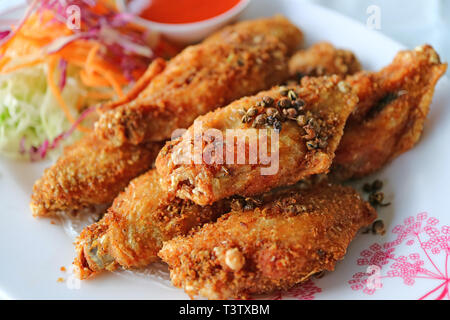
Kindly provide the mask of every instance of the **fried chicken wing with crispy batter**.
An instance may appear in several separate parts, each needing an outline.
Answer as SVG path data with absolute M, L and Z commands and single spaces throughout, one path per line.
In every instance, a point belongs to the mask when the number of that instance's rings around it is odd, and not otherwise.
M 342 76 L 351 75 L 361 70 L 361 66 L 354 53 L 348 50 L 338 49 L 328 42 L 319 42 L 307 49 L 299 51 L 292 56 L 289 62 L 289 71 L 292 77 L 300 78 L 304 76 L 320 76 L 336 74 Z
M 116 147 L 90 133 L 72 145 L 65 148 L 63 153 L 56 163 L 46 170 L 43 175 L 34 185 L 30 207 L 34 216 L 49 216 L 59 211 L 79 209 L 94 205 L 111 203 L 118 193 L 126 187 L 130 180 L 151 167 L 162 144 L 154 142 L 138 146 L 128 145 Z
M 117 145 L 127 142 L 137 144 L 146 141 L 162 141 L 170 138 L 175 129 L 189 127 L 196 117 L 239 98 L 268 88 L 288 79 L 288 59 L 302 39 L 302 33 L 284 17 L 278 16 L 271 18 L 243 22 L 226 28 L 206 39 L 203 43 L 188 47 L 170 61 L 160 73 L 153 77 L 145 88 L 133 100 L 119 106 L 107 107 L 96 124 L 96 133 Z
M 306 280 L 312 275 L 324 270 L 332 271 L 338 261 L 342 259 L 350 242 L 361 227 L 369 225 L 376 217 L 376 211 L 350 187 L 322 184 L 307 190 L 298 190 L 294 187 L 275 193 L 269 194 L 262 205 L 253 210 L 242 210 L 234 211 L 221 217 L 214 223 L 207 224 L 189 236 L 181 237 L 165 242 L 159 255 L 169 266 L 172 283 L 177 287 L 181 287 L 192 297 L 199 295 L 212 299 L 244 298 L 251 294 L 261 294 L 280 289 L 286 289 Z
M 168 142 L 159 154 L 156 163 L 163 187 L 180 198 L 190 200 L 202 206 L 233 195 L 248 196 L 265 192 L 275 187 L 292 184 L 309 175 L 327 172 L 334 156 L 334 152 L 339 143 L 346 120 L 356 105 L 357 99 L 345 82 L 336 76 L 317 78 L 303 78 L 301 84 L 287 87 L 276 87 L 252 97 L 245 97 L 197 119 L 191 127 L 178 139 Z M 261 151 L 265 147 L 269 150 L 267 159 Z M 263 137 L 267 134 L 267 142 Z
M 162 246 L 163 241 L 169 240 L 176 236 L 185 234 L 191 229 L 204 223 L 213 221 L 222 214 L 230 211 L 230 201 L 226 200 L 218 202 L 211 206 L 199 206 L 191 202 L 172 198 L 160 187 L 158 174 L 155 169 L 150 171 L 132 180 L 127 188 L 114 201 L 112 206 L 100 221 L 84 229 L 78 238 L 76 244 L 76 258 L 74 264 L 81 279 L 85 279 L 91 275 L 106 270 L 111 270 L 120 265 L 127 268 L 133 268 L 144 267 L 158 259 L 157 254 Z
M 109 224 L 114 219 L 106 218 L 91 226 L 86 228 L 79 240 L 76 263 L 81 277 L 86 278 L 92 273 L 97 273 L 105 269 L 110 269 L 119 264 L 129 268 L 134 267 L 145 266 L 155 259 L 157 250 L 161 247 L 161 242 L 149 241 L 153 245 L 143 245 L 149 239 L 148 228 L 140 228 L 124 236 L 107 236 L 103 242 L 104 246 L 99 245 L 99 240 L 105 233 L 112 234 L 112 230 L 117 229 L 117 224 Z M 193 225 L 186 215 L 181 226 L 186 227 L 174 231 L 163 226 L 162 221 L 167 218 L 166 223 L 173 227 L 173 217 L 171 209 L 183 205 L 190 204 L 189 200 L 184 202 L 176 200 L 174 206 L 159 206 L 157 210 L 155 198 L 161 196 L 162 199 L 168 199 L 167 194 L 161 195 L 161 190 L 155 179 L 156 175 L 151 171 L 133 180 L 125 192 L 119 196 L 113 208 L 109 209 L 120 216 L 126 217 L 129 212 L 129 217 L 122 222 L 126 224 L 136 224 L 146 221 L 151 225 L 159 224 L 158 228 L 165 231 L 167 239 L 176 234 L 183 234 Z M 154 61 L 152 66 L 140 80 L 140 87 L 144 87 L 154 76 L 155 72 L 163 67 L 163 61 Z M 212 213 L 208 220 L 206 208 L 202 214 L 201 222 L 211 222 L 224 210 L 219 210 Z M 130 92 L 121 103 L 132 100 L 134 93 Z M 115 247 L 120 247 L 122 250 L 111 250 L 110 242 L 113 242 Z M 184 211 L 189 214 L 195 213 L 191 216 L 197 219 L 197 211 Z M 134 243 L 134 249 L 129 249 L 130 243 Z M 113 102 L 110 107 L 112 109 L 118 104 Z M 225 207 L 224 201 L 220 209 Z M 120 235 L 117 231 L 113 234 Z M 132 227 L 126 227 L 127 231 Z M 114 258 L 113 254 L 119 258 Z
M 399 155 L 412 148 L 420 138 L 425 120 L 428 113 L 436 83 L 446 70 L 447 64 L 441 63 L 438 55 L 431 46 L 425 45 L 409 51 L 403 51 L 398 54 L 390 65 L 378 72 L 362 72 L 348 78 L 347 80 L 352 86 L 359 97 L 360 102 L 346 125 L 343 137 L 338 147 L 332 169 L 332 176 L 339 180 L 361 177 L 374 172 Z

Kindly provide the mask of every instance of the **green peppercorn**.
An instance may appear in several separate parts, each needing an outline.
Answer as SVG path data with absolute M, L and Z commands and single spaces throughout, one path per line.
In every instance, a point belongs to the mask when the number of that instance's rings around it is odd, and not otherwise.
M 375 180 L 372 184 L 372 189 L 373 191 L 377 191 L 381 189 L 382 189 L 383 185 L 383 182 L 382 181 L 377 179 L 378 180 Z
M 298 114 L 298 111 L 294 108 L 291 108 L 287 109 L 287 116 L 291 118 L 296 118 Z
M 254 125 L 257 126 L 263 125 L 266 124 L 267 120 L 267 116 L 265 114 L 261 114 L 257 116 L 254 121 Z
M 274 101 L 274 99 L 269 96 L 264 96 L 262 99 L 263 106 L 265 107 L 269 107 L 273 105 Z
M 258 111 L 259 110 L 255 107 L 251 107 L 247 112 L 247 114 L 249 117 L 253 117 L 253 116 L 257 115 Z
M 386 233 L 384 222 L 382 220 L 378 220 L 374 222 L 372 226 L 372 231 L 374 234 L 383 235 Z
M 368 183 L 365 183 L 363 186 L 363 191 L 367 193 L 373 192 L 372 191 L 372 184 Z
M 298 110 L 299 110 L 299 111 L 303 109 L 302 107 L 306 106 L 305 105 L 305 104 L 304 100 L 300 99 L 298 99 L 293 102 L 292 101 L 292 106 Z
M 289 90 L 288 93 L 288 97 L 293 101 L 297 99 L 297 95 L 293 90 Z

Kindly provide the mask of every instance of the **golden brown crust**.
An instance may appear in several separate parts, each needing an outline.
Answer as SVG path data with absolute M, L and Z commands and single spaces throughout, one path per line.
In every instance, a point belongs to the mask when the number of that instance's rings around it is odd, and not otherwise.
M 260 294 L 279 289 L 286 289 L 306 280 L 312 274 L 325 270 L 333 270 L 336 263 L 344 257 L 348 245 L 360 228 L 370 224 L 376 217 L 376 211 L 350 187 L 323 184 L 307 190 L 299 190 L 293 187 L 269 195 L 267 199 L 262 199 L 263 204 L 254 210 L 241 210 L 232 212 L 221 217 L 217 222 L 205 225 L 196 232 L 186 237 L 179 237 L 165 243 L 158 255 L 169 265 L 172 282 L 175 286 L 183 288 L 191 297 L 199 295 L 212 299 L 244 298 L 251 294 Z
M 183 136 L 166 144 L 159 154 L 156 163 L 157 170 L 162 177 L 161 182 L 163 187 L 180 198 L 190 200 L 201 205 L 206 205 L 235 194 L 245 196 L 262 193 L 278 186 L 292 184 L 309 175 L 327 172 L 334 156 L 334 152 L 342 135 L 345 121 L 356 105 L 358 99 L 338 76 L 317 78 L 303 78 L 301 84 L 288 87 L 278 87 L 262 92 L 255 96 L 242 98 L 225 107 L 198 118 Z M 256 122 L 260 114 L 265 114 L 282 100 L 290 99 L 291 104 L 302 102 L 298 112 L 305 117 L 304 123 L 300 125 L 290 117 L 281 116 L 283 108 L 276 107 L 281 120 L 275 123 L 279 123 L 281 130 L 279 134 L 279 153 L 278 168 L 276 168 L 276 157 L 269 166 L 260 155 L 251 165 L 248 150 L 260 146 L 258 134 L 269 132 L 270 140 L 274 131 L 266 129 L 266 125 L 256 126 L 262 129 L 244 143 L 246 158 L 245 164 L 227 163 L 227 157 L 236 158 L 238 140 L 228 141 L 229 129 L 251 129 Z M 218 144 L 223 146 L 223 157 L 211 160 L 208 155 L 210 148 Z M 251 106 L 258 112 L 247 122 L 243 121 L 242 110 L 247 110 L 247 115 Z M 207 139 L 211 128 L 220 131 L 223 140 Z M 257 106 L 262 103 L 264 97 L 273 99 L 272 107 Z M 293 92 L 297 99 L 282 96 L 283 92 Z M 263 174 L 261 169 L 271 167 L 275 170 L 267 174 Z M 245 130 L 240 135 L 251 134 L 252 130 Z M 187 151 L 194 145 L 194 156 Z M 196 145 L 201 145 L 195 151 Z M 184 158 L 186 151 L 188 157 Z
M 230 210 L 230 201 L 222 201 L 210 206 L 203 207 L 196 205 L 191 202 L 169 197 L 167 193 L 160 188 L 159 179 L 156 170 L 151 170 L 146 173 L 132 180 L 126 189 L 117 197 L 105 216 L 98 222 L 84 229 L 77 240 L 76 249 L 77 253 L 74 264 L 78 271 L 80 278 L 84 279 L 95 273 L 113 269 L 118 265 L 128 268 L 144 267 L 158 259 L 157 254 L 161 247 L 163 242 L 179 235 L 184 235 L 191 229 L 204 223 L 213 221 L 222 214 Z
M 204 113 L 230 100 L 267 87 L 286 77 L 287 59 L 287 47 L 284 43 L 284 35 L 289 35 L 291 45 L 300 41 L 302 36 L 300 31 L 284 18 L 277 17 L 229 27 L 213 36 L 208 40 L 211 44 L 203 46 L 196 46 L 186 49 L 184 53 L 174 58 L 168 65 L 161 59 L 155 60 L 144 75 L 124 99 L 104 105 L 101 109 L 106 110 L 105 117 L 112 116 L 112 122 L 104 123 L 106 132 L 123 132 L 124 127 L 115 122 L 125 122 L 129 129 L 139 136 L 151 127 L 158 140 L 168 139 L 174 129 L 189 126 L 199 113 Z M 31 206 L 35 215 L 47 215 L 59 210 L 78 209 L 91 204 L 97 204 L 101 201 L 111 202 L 116 194 L 125 187 L 127 182 L 150 167 L 154 156 L 144 146 L 130 146 L 114 147 L 110 145 L 116 140 L 105 142 L 92 136 L 82 141 L 72 148 L 38 181 L 34 189 Z M 150 107 L 140 105 L 140 101 L 152 101 Z M 278 38 L 273 35 L 262 35 L 270 28 L 269 34 L 276 33 Z M 97 122 L 97 129 L 103 126 Z M 107 154 L 111 154 L 110 159 L 106 159 Z M 100 162 L 97 168 L 97 156 Z M 78 162 L 85 167 L 78 166 Z
M 118 193 L 125 188 L 129 181 L 152 166 L 157 154 L 161 147 L 161 143 L 150 143 L 138 146 L 126 145 L 115 147 L 101 139 L 96 138 L 94 134 L 89 134 L 65 149 L 62 156 L 50 168 L 46 169 L 43 175 L 34 185 L 30 206 L 34 216 L 49 216 L 59 211 L 79 209 L 94 205 L 111 203 Z
M 224 105 L 240 97 L 258 92 L 283 81 L 288 78 L 288 59 L 293 47 L 298 45 L 302 38 L 301 32 L 285 18 L 277 17 L 274 18 L 243 22 L 226 28 L 197 45 L 188 47 L 170 61 L 162 72 L 154 77 L 147 87 L 132 101 L 103 113 L 96 125 L 96 131 L 98 135 L 118 145 L 127 142 L 136 144 L 146 141 L 162 141 L 170 138 L 175 129 L 189 127 L 197 116 Z
M 204 40 L 204 43 L 219 42 L 233 42 L 238 32 L 245 32 L 249 34 L 264 34 L 279 39 L 287 48 L 289 55 L 292 55 L 303 41 L 303 33 L 286 18 L 283 15 L 277 14 L 270 18 L 264 18 L 242 21 L 225 27 L 215 33 Z
M 420 138 L 425 120 L 428 113 L 436 83 L 446 70 L 447 64 L 441 63 L 439 57 L 431 46 L 425 45 L 410 51 L 403 51 L 397 54 L 393 62 L 379 72 L 362 72 L 348 78 L 359 98 L 360 102 L 348 122 L 344 131 L 344 135 L 337 150 L 332 170 L 333 177 L 339 180 L 360 177 L 370 174 L 379 169 L 389 161 L 413 147 Z
M 335 74 L 341 76 L 351 75 L 361 70 L 361 66 L 354 53 L 348 50 L 338 49 L 328 42 L 319 42 L 307 49 L 299 51 L 292 56 L 289 62 L 289 70 L 291 77 L 318 76 L 330 75 Z

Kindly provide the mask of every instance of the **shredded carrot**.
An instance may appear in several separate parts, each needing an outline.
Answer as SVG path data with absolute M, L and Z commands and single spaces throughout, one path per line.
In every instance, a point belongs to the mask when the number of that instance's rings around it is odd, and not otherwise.
M 47 81 L 52 92 L 59 104 L 69 121 L 73 124 L 75 120 L 71 113 L 69 108 L 62 97 L 61 93 L 59 89 L 55 83 L 53 77 L 56 63 L 58 57 L 51 55 L 47 63 L 48 67 L 47 76 Z M 93 130 L 80 125 L 76 126 L 80 131 L 85 132 L 90 132 Z
M 102 87 L 107 88 L 105 87 L 109 87 L 109 83 L 102 77 L 96 74 L 90 74 L 90 75 L 85 71 L 87 70 L 81 70 L 80 73 L 80 77 L 83 83 L 87 86 L 97 88 Z
M 98 43 L 94 45 L 89 52 L 86 59 L 86 68 L 88 73 L 90 73 L 92 72 L 91 68 L 90 68 L 94 61 L 96 55 L 100 48 L 100 43 L 99 45 Z
M 85 98 L 83 96 L 79 96 L 77 101 L 76 108 L 79 111 L 81 111 L 82 107 L 83 107 L 83 103 Z
M 5 57 L 4 59 L 0 60 L 0 70 L 8 63 L 12 60 L 11 59 L 10 57 Z
M 83 40 L 74 42 L 59 52 L 51 55 L 50 59 L 46 59 L 48 68 L 47 79 L 49 87 L 68 120 L 72 123 L 76 121 L 69 108 L 62 97 L 61 93 L 53 78 L 57 61 L 62 58 L 72 64 L 82 68 L 80 75 L 85 84 L 92 87 L 106 87 L 111 86 L 119 97 L 123 97 L 122 84 L 127 82 L 121 77 L 114 76 L 108 69 L 113 69 L 102 61 L 96 59 L 97 54 L 101 47 L 99 43 L 92 42 Z M 14 39 L 14 46 L 21 49 L 23 54 L 31 53 L 37 47 L 42 47 L 52 40 L 50 37 L 41 37 L 35 34 L 28 34 L 18 33 Z M 9 66 L 13 59 L 7 55 L 0 58 L 0 73 L 5 74 L 24 68 L 37 65 L 44 62 L 44 59 L 39 58 L 15 65 Z M 90 97 L 105 98 L 112 98 L 112 94 L 97 94 L 90 92 Z M 93 131 L 79 124 L 76 128 L 83 132 Z M 6 47 L 2 47 L 3 51 Z
M 114 98 L 114 94 L 107 92 L 89 91 L 86 95 L 87 98 L 98 99 L 106 100 L 106 99 L 110 100 L 110 99 Z
M 49 60 L 47 64 L 48 68 L 47 73 L 47 81 L 51 90 L 58 102 L 62 108 L 66 116 L 72 124 L 76 121 L 75 120 L 70 112 L 70 111 L 63 99 L 61 95 L 59 90 L 56 85 L 53 78 L 56 62 L 56 56 L 52 56 L 47 60 Z
M 36 59 L 38 60 L 31 61 L 17 65 L 7 68 L 3 69 L 2 72 L 3 74 L 7 74 L 22 68 L 34 66 L 43 62 L 43 60 L 41 59 Z
M 92 65 L 93 70 L 99 74 L 109 82 L 118 96 L 119 98 L 123 98 L 124 94 L 122 88 L 119 83 L 119 82 L 112 74 L 112 73 L 98 65 L 94 64 L 95 65 Z
M 88 75 L 92 75 L 96 71 L 104 78 L 108 81 L 116 92 L 120 99 L 124 96 L 121 86 L 119 82 L 111 73 L 98 63 L 96 63 L 95 58 L 96 54 L 100 49 L 100 44 L 97 43 L 93 46 L 88 55 L 86 61 L 86 68 Z
M 78 98 L 76 109 L 80 111 L 87 99 L 113 99 L 116 95 L 119 99 L 124 97 L 123 89 L 129 82 L 120 67 L 105 58 L 99 51 L 103 49 L 102 44 L 94 40 L 86 39 L 80 39 L 71 42 L 56 52 L 47 56 L 43 49 L 58 38 L 72 35 L 73 31 L 67 28 L 64 23 L 54 23 L 54 13 L 48 10 L 40 14 L 36 13 L 30 15 L 26 22 L 15 35 L 0 47 L 0 74 L 6 74 L 24 68 L 42 64 L 47 65 L 47 80 L 48 86 L 68 120 L 72 124 L 76 121 L 63 97 L 60 89 L 55 80 L 55 70 L 58 62 L 62 59 L 67 62 L 69 66 L 74 66 L 80 68 L 79 76 L 83 84 L 89 88 L 85 96 Z M 166 52 L 177 51 L 164 41 L 160 41 L 155 49 L 157 51 Z M 91 9 L 98 14 L 109 12 L 105 4 L 99 3 Z M 88 132 L 93 130 L 78 124 L 77 129 L 83 132 Z M 133 70 L 133 76 L 137 78 L 142 75 L 143 70 Z M 102 88 L 113 88 L 107 92 L 94 90 Z M 132 25 L 132 29 L 136 32 L 143 27 Z

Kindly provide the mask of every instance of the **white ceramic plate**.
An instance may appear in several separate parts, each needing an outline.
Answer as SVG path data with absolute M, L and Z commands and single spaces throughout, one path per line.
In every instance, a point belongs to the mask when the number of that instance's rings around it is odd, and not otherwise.
M 273 295 L 268 298 L 321 299 L 390 299 L 449 298 L 448 288 L 449 278 L 446 261 L 449 255 L 450 219 L 447 202 L 450 194 L 450 152 L 445 144 L 450 138 L 450 82 L 444 77 L 439 83 L 421 141 L 413 150 L 401 156 L 375 176 L 383 180 L 386 184 L 384 191 L 392 205 L 378 211 L 380 216 L 385 222 L 388 231 L 384 237 L 361 233 L 351 244 L 344 260 L 337 265 L 336 271 L 288 292 Z M 50 163 L 35 164 L 19 163 L 0 159 L 0 298 L 65 299 L 187 299 L 183 291 L 172 287 L 165 278 L 167 274 L 147 276 L 123 273 L 106 274 L 80 284 L 73 280 L 68 272 L 59 271 L 61 266 L 70 267 L 73 256 L 72 241 L 60 224 L 51 224 L 49 220 L 33 218 L 28 207 L 33 182 L 41 175 L 43 168 Z M 349 48 L 357 54 L 366 69 L 377 69 L 389 63 L 402 46 L 386 37 L 334 12 L 300 1 L 288 0 L 280 1 L 262 0 L 252 2 L 241 19 L 269 16 L 277 12 L 284 14 L 303 29 L 309 44 L 322 40 L 328 40 L 338 46 Z M 374 291 L 367 288 L 365 269 L 371 264 L 382 265 L 379 278 L 381 287 Z M 56 282 L 61 277 L 67 281 Z

